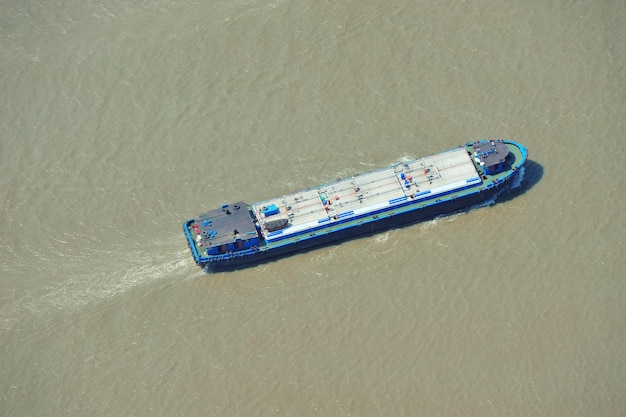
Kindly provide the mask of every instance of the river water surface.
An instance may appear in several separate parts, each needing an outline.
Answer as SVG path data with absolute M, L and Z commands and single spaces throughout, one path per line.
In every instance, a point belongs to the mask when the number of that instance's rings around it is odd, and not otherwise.
M 626 416 L 626 305 L 625 256 L 626 4 L 622 1 L 456 1 L 124 0 L 1 1 L 0 10 L 0 416 Z M 315 250 L 236 272 L 206 274 L 194 265 L 180 228 L 184 220 L 226 202 L 261 200 L 484 138 L 508 138 L 526 144 L 531 155 L 521 187 L 495 205 Z

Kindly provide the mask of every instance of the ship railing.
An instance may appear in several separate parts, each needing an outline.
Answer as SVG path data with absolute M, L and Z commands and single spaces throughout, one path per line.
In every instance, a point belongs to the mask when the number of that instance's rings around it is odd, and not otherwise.
M 184 223 L 183 228 L 185 232 L 188 243 L 188 245 L 190 248 L 195 261 L 197 262 L 201 261 L 201 257 L 198 252 L 196 247 L 196 243 L 195 242 L 191 236 L 189 229 L 189 225 L 195 221 L 194 219 L 189 219 Z

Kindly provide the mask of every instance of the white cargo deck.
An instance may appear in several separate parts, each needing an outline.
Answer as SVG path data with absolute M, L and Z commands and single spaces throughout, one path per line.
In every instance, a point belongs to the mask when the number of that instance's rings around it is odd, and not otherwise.
M 254 204 L 253 209 L 262 229 L 265 240 L 281 239 L 338 221 L 391 208 L 408 200 L 418 200 L 428 198 L 472 185 L 481 183 L 479 175 L 465 148 L 457 148 L 445 152 L 330 183 L 312 189 L 304 190 Z M 264 227 L 264 221 L 275 216 L 289 216 L 289 224 L 281 230 L 269 231 Z

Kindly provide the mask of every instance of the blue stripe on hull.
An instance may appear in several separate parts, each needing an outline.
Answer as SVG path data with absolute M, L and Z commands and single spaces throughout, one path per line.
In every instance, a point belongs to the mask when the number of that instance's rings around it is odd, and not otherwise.
M 210 270 L 217 270 L 238 267 L 247 264 L 255 264 L 270 259 L 300 252 L 322 245 L 332 243 L 336 244 L 349 239 L 403 225 L 429 220 L 439 216 L 463 210 L 481 202 L 488 200 L 507 188 L 501 187 L 493 187 L 488 189 L 461 197 L 456 199 L 443 201 L 410 211 L 389 216 L 355 226 L 337 230 L 329 233 L 324 233 L 271 249 L 251 251 L 247 254 L 238 256 L 226 255 L 218 259 L 214 259 L 203 266 Z

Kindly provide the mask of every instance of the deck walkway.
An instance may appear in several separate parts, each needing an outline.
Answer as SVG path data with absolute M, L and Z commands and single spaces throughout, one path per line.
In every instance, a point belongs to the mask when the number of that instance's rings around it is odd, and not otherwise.
M 323 223 L 375 211 L 407 200 L 449 191 L 463 186 L 473 181 L 480 182 L 476 168 L 465 148 L 456 148 L 449 151 L 419 159 L 322 185 L 315 188 L 289 194 L 252 205 L 254 211 L 262 226 L 265 218 L 264 211 L 273 205 L 277 207 L 280 214 L 289 216 L 290 226 L 277 233 L 284 236 L 318 226 Z M 271 240 L 274 232 L 270 232 L 261 227 L 265 238 Z

